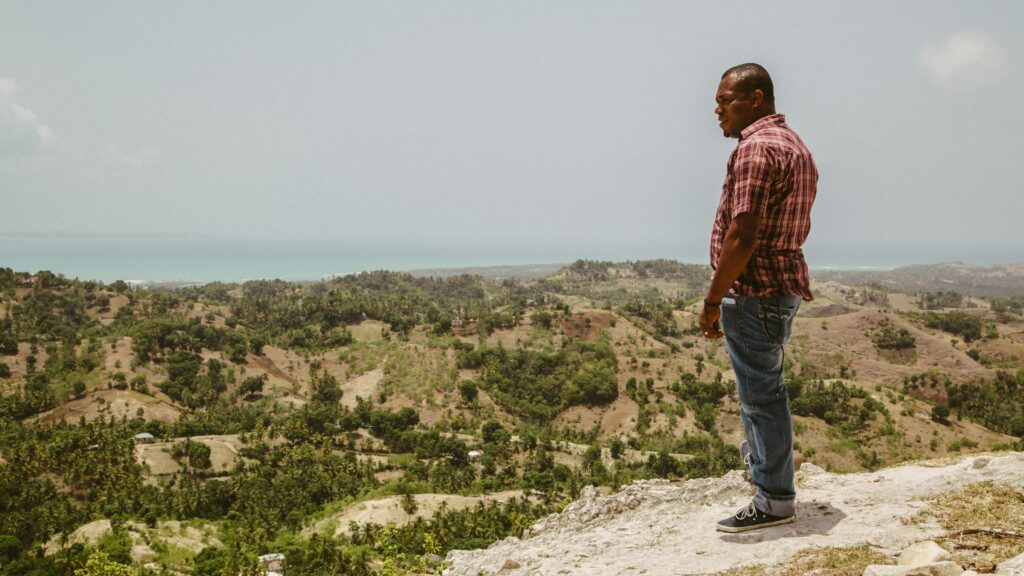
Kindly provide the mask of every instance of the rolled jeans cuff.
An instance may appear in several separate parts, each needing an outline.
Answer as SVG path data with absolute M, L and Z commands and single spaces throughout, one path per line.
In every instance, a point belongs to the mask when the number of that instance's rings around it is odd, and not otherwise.
M 785 497 L 769 496 L 759 489 L 753 500 L 754 506 L 760 511 L 764 513 L 779 517 L 789 517 L 795 514 L 795 496 Z

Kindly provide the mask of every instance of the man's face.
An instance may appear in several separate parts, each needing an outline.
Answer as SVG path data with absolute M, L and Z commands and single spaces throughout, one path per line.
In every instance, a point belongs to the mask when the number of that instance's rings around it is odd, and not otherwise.
M 755 106 L 761 104 L 760 91 L 755 91 L 753 95 L 744 93 L 737 87 L 738 81 L 733 74 L 721 79 L 716 96 L 716 105 L 715 112 L 718 118 L 725 137 L 739 138 L 743 129 L 750 125 L 760 117 L 759 113 L 755 110 Z

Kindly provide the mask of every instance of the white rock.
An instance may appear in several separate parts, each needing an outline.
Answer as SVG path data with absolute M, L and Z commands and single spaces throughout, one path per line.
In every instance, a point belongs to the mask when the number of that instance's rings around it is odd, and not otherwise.
M 951 559 L 951 554 L 933 541 L 922 541 L 914 544 L 905 549 L 900 555 L 897 564 L 900 566 L 921 566 Z
M 1002 576 L 1024 576 L 1024 553 L 1006 561 L 999 564 L 995 574 Z
M 861 576 L 962 576 L 964 571 L 960 566 L 951 561 L 946 561 L 919 566 L 903 566 L 881 565 L 871 565 L 866 568 Z
M 801 466 L 799 471 L 802 475 L 809 476 L 825 473 L 825 470 L 809 462 L 804 462 Z
M 1024 474 L 1024 452 L 993 456 L 984 468 L 974 469 L 971 461 L 912 464 L 863 474 L 837 474 L 826 472 L 808 477 L 799 491 L 796 524 L 783 528 L 768 528 L 747 536 L 716 532 L 716 523 L 750 501 L 750 485 L 743 480 L 742 471 L 734 471 L 721 478 L 691 479 L 669 485 L 641 482 L 630 484 L 617 493 L 603 496 L 587 489 L 573 505 L 536 522 L 522 537 L 499 541 L 484 549 L 469 551 L 449 550 L 445 576 L 476 576 L 482 574 L 516 576 L 598 575 L 627 574 L 648 576 L 729 573 L 753 561 L 774 567 L 786 564 L 797 553 L 808 548 L 835 548 L 872 544 L 893 552 L 893 560 L 911 544 L 932 539 L 945 531 L 932 521 L 913 521 L 925 506 L 921 503 L 983 479 L 998 485 L 1019 486 Z M 929 567 L 885 566 L 867 574 L 961 576 L 964 572 L 951 561 Z M 501 571 L 509 558 L 522 565 L 516 569 Z M 793 530 L 802 536 L 797 538 L 778 537 Z
M 902 550 L 918 539 L 910 536 L 904 531 L 897 528 L 873 533 L 867 538 L 867 543 L 877 548 L 891 551 L 894 553 Z
M 965 570 L 967 571 L 963 572 L 961 576 L 979 576 L 977 572 L 973 570 Z

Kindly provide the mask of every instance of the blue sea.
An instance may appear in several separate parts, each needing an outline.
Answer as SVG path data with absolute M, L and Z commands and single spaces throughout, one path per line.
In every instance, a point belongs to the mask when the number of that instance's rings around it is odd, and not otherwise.
M 161 235 L 89 236 L 62 234 L 0 234 L 0 266 L 24 272 L 45 270 L 84 280 L 158 282 L 240 282 L 248 280 L 276 278 L 291 281 L 316 281 L 332 276 L 380 269 L 403 271 L 420 269 L 564 263 L 583 258 L 615 261 L 668 258 L 691 263 L 706 263 L 704 246 L 696 246 L 690 254 L 657 252 L 658 248 L 582 249 L 565 246 L 549 247 L 514 245 L 469 248 L 446 246 L 360 246 L 338 242 L 280 241 L 227 238 L 197 238 Z M 979 265 L 988 265 L 1022 260 L 1016 250 L 975 250 L 962 247 L 937 251 L 933 254 L 921 249 L 903 254 L 895 254 L 885 250 L 870 250 L 865 247 L 852 251 L 846 248 L 833 252 L 808 250 L 808 260 L 812 269 L 885 270 L 912 264 L 929 264 L 957 260 Z
M 355 246 L 338 243 L 287 241 L 265 241 L 147 236 L 115 237 L 41 236 L 0 236 L 0 266 L 23 272 L 46 270 L 82 280 L 157 282 L 238 282 L 257 279 L 279 279 L 291 281 L 321 280 L 326 277 L 380 269 L 399 271 L 433 268 L 450 268 L 566 262 L 575 258 L 550 260 L 543 254 L 509 254 L 506 250 L 476 251 L 423 247 L 406 247 L 400 248 Z

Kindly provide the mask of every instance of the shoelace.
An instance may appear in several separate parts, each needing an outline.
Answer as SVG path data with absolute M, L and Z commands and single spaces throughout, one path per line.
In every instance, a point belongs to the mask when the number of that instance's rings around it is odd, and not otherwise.
M 753 518 L 757 515 L 757 511 L 752 502 L 747 508 L 739 510 L 734 517 L 739 521 L 749 518 Z

